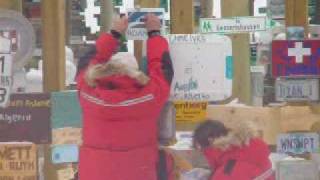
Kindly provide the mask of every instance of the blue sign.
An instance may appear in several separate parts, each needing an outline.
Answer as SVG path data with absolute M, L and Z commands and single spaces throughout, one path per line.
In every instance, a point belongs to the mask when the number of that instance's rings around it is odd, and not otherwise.
M 127 33 L 126 35 L 127 39 L 132 40 L 146 40 L 147 38 L 147 32 L 145 28 L 144 21 L 145 23 L 145 17 L 148 13 L 152 13 L 159 17 L 160 21 L 161 19 L 162 28 L 164 28 L 164 9 L 160 8 L 142 8 L 140 9 L 133 9 L 128 11 L 128 19 L 129 23 Z
M 54 164 L 69 163 L 74 163 L 78 162 L 79 158 L 79 147 L 76 145 L 57 145 L 52 148 L 52 161 Z

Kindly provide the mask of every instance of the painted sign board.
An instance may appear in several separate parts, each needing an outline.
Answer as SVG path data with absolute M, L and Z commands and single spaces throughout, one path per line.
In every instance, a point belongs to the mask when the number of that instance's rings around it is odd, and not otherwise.
M 79 158 L 79 149 L 78 145 L 57 145 L 52 148 L 52 161 L 54 164 L 69 163 L 74 163 L 78 162 Z
M 53 129 L 69 127 L 79 128 L 82 127 L 82 113 L 81 108 L 79 103 L 77 91 L 63 91 L 61 92 L 55 92 L 51 93 L 51 99 L 52 105 L 51 109 L 52 113 L 51 119 L 52 127 Z
M 36 93 L 32 94 L 12 94 L 10 102 L 7 108 L 0 108 L 0 142 L 23 141 L 27 141 L 32 142 L 38 144 L 44 144 L 51 143 L 51 134 L 50 117 L 51 113 L 50 110 L 50 94 L 44 93 Z
M 318 101 L 319 99 L 319 79 L 300 78 L 282 79 L 280 78 L 276 80 L 276 100 L 279 101 Z
M 182 34 L 180 35 L 169 35 L 168 37 L 170 50 L 170 54 L 172 59 L 175 75 L 171 87 L 171 100 L 178 101 L 218 101 L 228 99 L 232 94 L 233 67 L 232 46 L 230 38 L 226 36 L 211 34 Z
M 28 143 L 21 143 L 17 144 L 9 143 L 1 143 L 0 146 L 0 179 L 7 180 L 36 180 L 37 178 L 37 150 L 36 145 Z
M 308 75 L 320 75 L 320 40 L 315 40 L 293 41 L 281 40 L 277 40 L 272 42 L 272 71 L 273 77 L 285 76 Z
M 257 17 L 251 16 L 253 17 L 244 17 L 224 18 L 220 19 L 212 18 L 201 18 L 200 21 L 200 29 L 201 33 L 243 33 L 259 31 L 266 31 L 266 26 L 267 22 L 266 17 Z
M 292 133 L 288 134 L 280 134 L 277 139 L 277 152 L 279 153 L 288 154 L 298 154 L 313 153 L 317 153 L 319 150 L 319 135 L 315 133 Z
M 146 40 L 148 36 L 147 34 L 147 30 L 145 29 L 144 20 L 145 22 L 145 17 L 148 13 L 152 13 L 159 17 L 162 25 L 161 27 L 162 27 L 161 31 L 164 32 L 164 16 L 165 12 L 163 8 L 141 8 L 139 9 L 129 9 L 128 12 L 128 19 L 129 23 L 128 25 L 128 29 L 126 33 L 126 36 L 128 40 Z
M 178 102 L 178 101 L 174 103 L 174 104 L 176 111 L 176 121 L 179 122 L 187 121 L 190 122 L 198 122 L 205 119 L 207 116 L 207 112 L 208 102 Z

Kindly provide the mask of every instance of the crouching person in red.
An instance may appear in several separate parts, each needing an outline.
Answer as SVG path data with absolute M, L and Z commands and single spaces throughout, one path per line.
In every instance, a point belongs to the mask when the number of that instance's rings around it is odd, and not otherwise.
M 96 47 L 92 53 L 92 58 L 88 57 L 79 63 L 79 68 L 77 79 L 80 103 L 83 111 L 83 144 L 80 150 L 79 175 L 80 180 L 157 180 L 158 149 L 157 132 L 157 120 L 161 110 L 169 95 L 170 85 L 173 75 L 173 71 L 168 49 L 168 43 L 159 33 L 160 25 L 160 21 L 154 14 L 147 15 L 145 24 L 149 37 L 147 43 L 148 76 L 138 70 L 137 62 L 127 55 L 115 55 L 119 46 L 119 37 L 126 32 L 128 24 L 127 18 L 123 17 L 115 22 L 110 33 L 102 34 L 96 42 Z
M 257 137 L 253 128 L 246 123 L 240 121 L 234 122 L 228 122 L 228 124 L 213 120 L 207 120 L 197 127 L 194 133 L 194 137 L 193 141 L 195 147 L 203 152 L 212 170 L 213 174 L 210 180 L 274 180 L 274 177 L 271 163 L 269 159 L 269 155 L 270 153 L 267 144 Z

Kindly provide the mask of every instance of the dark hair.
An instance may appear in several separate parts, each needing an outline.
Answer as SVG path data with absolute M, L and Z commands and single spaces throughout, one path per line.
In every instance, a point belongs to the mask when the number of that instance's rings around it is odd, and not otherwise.
M 80 58 L 77 65 L 77 74 L 82 70 L 86 68 L 89 64 L 91 60 L 96 54 L 96 49 L 95 45 L 90 45 L 85 51 L 84 55 L 80 57 Z
M 196 147 L 196 145 L 200 145 L 202 149 L 203 148 L 207 148 L 210 145 L 209 138 L 215 139 L 222 136 L 227 135 L 228 131 L 227 129 L 222 122 L 215 120 L 206 120 L 197 127 L 194 132 L 193 137 L 193 146 Z

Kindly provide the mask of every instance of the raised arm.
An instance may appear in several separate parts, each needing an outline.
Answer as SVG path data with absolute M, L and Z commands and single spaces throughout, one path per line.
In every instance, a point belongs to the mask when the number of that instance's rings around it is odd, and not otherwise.
M 167 91 L 167 95 L 169 93 L 171 81 L 174 73 L 170 56 L 168 44 L 167 40 L 160 35 L 160 29 L 161 25 L 160 21 L 158 17 L 152 14 L 148 14 L 146 18 L 146 23 L 145 21 L 146 28 L 148 32 L 149 37 L 147 43 L 147 49 L 148 69 L 149 75 L 152 81 L 159 83 L 159 86 Z

